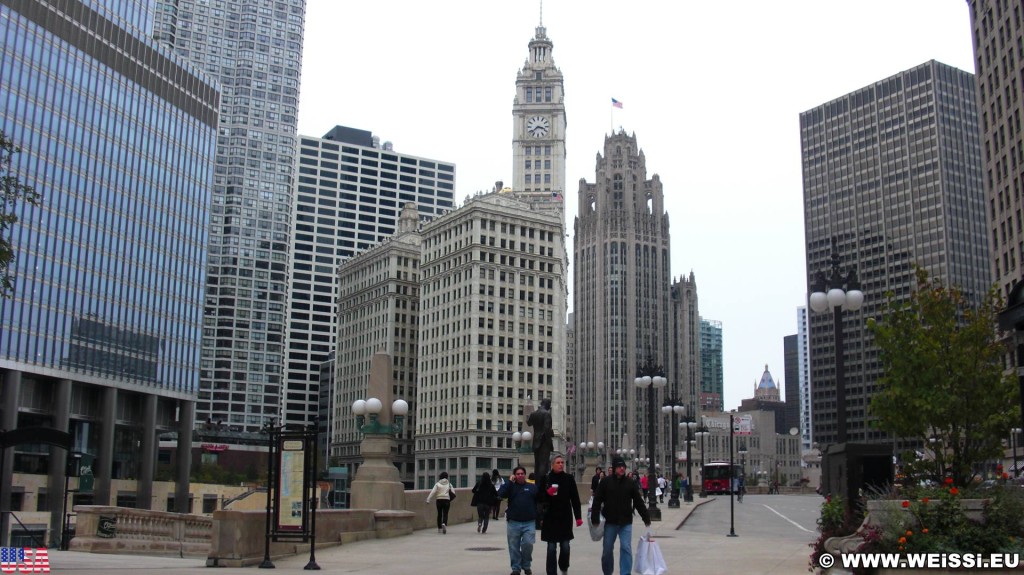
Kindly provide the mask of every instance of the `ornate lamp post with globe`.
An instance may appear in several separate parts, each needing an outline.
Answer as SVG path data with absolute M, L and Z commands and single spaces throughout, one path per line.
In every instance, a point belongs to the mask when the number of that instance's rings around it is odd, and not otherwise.
M 705 424 L 702 415 L 702 420 L 701 424 L 695 433 L 696 436 L 701 440 L 701 482 L 699 496 L 704 499 L 707 495 L 704 485 L 704 481 L 703 472 L 705 463 L 705 459 L 704 455 L 705 451 L 705 437 L 711 434 Z M 687 478 L 692 487 L 693 478 L 692 476 Z
M 817 272 L 809 300 L 810 307 L 815 312 L 821 313 L 831 309 L 833 313 L 834 331 L 836 403 L 837 417 L 835 443 L 846 443 L 847 418 L 842 319 L 842 309 L 856 311 L 862 306 L 864 298 L 855 270 L 851 268 L 847 274 L 842 274 L 840 270 L 840 262 L 835 239 L 833 237 L 830 272 L 828 277 L 822 272 Z
M 650 462 L 647 469 L 648 477 L 648 510 L 651 521 L 661 521 L 661 511 L 657 506 L 657 499 L 656 495 L 657 483 L 656 467 L 653 463 L 657 459 L 650 456 L 654 455 L 656 415 L 654 393 L 656 388 L 663 388 L 667 383 L 662 366 L 655 365 L 652 357 L 648 356 L 645 364 L 637 366 L 637 375 L 634 382 L 638 388 L 647 390 L 648 408 L 648 458 Z

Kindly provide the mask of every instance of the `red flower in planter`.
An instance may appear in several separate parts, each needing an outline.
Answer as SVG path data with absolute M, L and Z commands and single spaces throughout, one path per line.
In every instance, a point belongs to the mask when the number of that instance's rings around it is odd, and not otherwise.
M 902 500 L 902 506 L 903 508 L 907 508 L 910 506 L 910 502 L 908 500 L 904 500 L 903 502 Z
M 953 483 L 953 479 L 951 477 L 947 477 L 943 480 L 946 485 L 950 485 Z
M 955 496 L 958 495 L 959 492 L 957 488 L 956 487 L 952 487 L 951 489 L 950 487 L 950 494 Z
M 928 497 L 923 497 L 921 500 L 922 504 L 928 504 L 930 500 Z

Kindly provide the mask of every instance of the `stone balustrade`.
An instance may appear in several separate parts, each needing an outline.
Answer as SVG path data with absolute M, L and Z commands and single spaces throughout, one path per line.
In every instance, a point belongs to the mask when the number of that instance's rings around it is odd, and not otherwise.
M 76 536 L 70 541 L 71 550 L 105 553 L 136 553 L 181 556 L 192 555 L 205 556 L 209 550 L 214 521 L 210 517 L 110 506 L 76 506 Z

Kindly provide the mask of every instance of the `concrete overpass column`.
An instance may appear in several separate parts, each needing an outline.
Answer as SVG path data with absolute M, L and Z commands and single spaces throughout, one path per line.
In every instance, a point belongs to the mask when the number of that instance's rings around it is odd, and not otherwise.
M 62 537 L 63 515 L 63 504 L 66 497 L 65 488 L 66 464 L 69 457 L 68 450 L 60 447 L 49 446 L 49 470 L 47 484 L 47 489 L 50 518 L 49 547 L 57 548 Z M 73 381 L 66 379 L 62 379 L 57 382 L 52 409 L 52 428 L 68 433 L 70 426 L 70 405 Z
M 189 502 L 190 484 L 189 480 L 191 467 L 191 453 L 194 422 L 194 402 L 187 400 L 179 400 L 179 416 L 177 454 L 175 498 L 175 513 L 189 513 Z
M 158 405 L 158 396 L 150 394 L 144 397 L 144 413 L 142 427 L 140 466 L 136 490 L 137 496 L 137 508 L 149 510 L 153 508 L 152 494 L 153 490 L 153 481 L 158 443 L 156 435 L 156 424 Z
M 9 431 L 17 428 L 17 418 L 19 402 L 19 393 L 23 374 L 19 371 L 6 371 L 3 375 L 3 388 L 2 395 L 3 401 L 0 405 L 0 430 Z M 13 477 L 14 451 L 13 447 L 2 450 L 2 461 L 0 461 L 0 499 L 3 503 L 0 508 L 6 508 L 11 499 Z M 0 546 L 6 547 L 10 521 L 9 514 L 0 513 Z
M 114 442 L 116 426 L 116 412 L 118 389 L 111 387 L 103 388 L 102 397 L 100 431 L 100 436 L 97 459 L 94 468 L 95 485 L 93 505 L 107 506 L 116 503 L 111 499 L 112 489 L 112 475 L 114 455 Z

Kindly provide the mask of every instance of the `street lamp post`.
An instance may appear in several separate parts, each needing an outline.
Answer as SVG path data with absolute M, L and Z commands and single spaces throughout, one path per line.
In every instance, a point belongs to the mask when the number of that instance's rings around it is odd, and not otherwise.
M 860 309 L 864 298 L 854 269 L 851 268 L 845 276 L 840 272 L 839 256 L 836 246 L 836 239 L 832 237 L 831 271 L 827 278 L 823 272 L 816 272 L 809 303 L 812 310 L 820 313 L 832 308 L 833 314 L 834 328 L 837 429 L 835 443 L 846 443 L 846 437 L 847 422 L 842 319 L 841 312 L 843 308 L 853 311 Z
M 1018 441 L 1017 437 L 1022 431 L 1020 427 L 1011 428 L 1011 440 L 1013 452 L 1013 476 L 1016 477 L 1020 474 L 1017 451 Z
M 707 494 L 705 487 L 703 474 L 705 462 L 705 438 L 709 433 L 708 429 L 703 421 L 703 415 L 702 418 L 702 422 L 695 435 L 699 437 L 701 442 L 701 480 L 700 491 L 699 493 L 701 498 L 706 498 Z M 688 475 L 688 483 L 690 483 L 692 488 L 693 477 Z
M 694 443 L 694 431 L 696 424 L 691 416 L 687 416 L 685 421 L 679 423 L 679 427 L 686 430 L 686 464 L 687 482 L 685 491 L 683 495 L 685 502 L 693 502 L 692 478 L 691 448 Z
M 675 482 L 676 472 L 676 425 L 676 418 L 686 412 L 686 406 L 681 404 L 675 399 L 670 399 L 661 408 L 663 413 L 671 418 L 672 423 L 671 438 L 671 466 L 669 472 L 670 485 Z M 671 489 L 668 505 L 669 508 L 678 508 L 680 505 L 678 494 L 675 489 Z M 687 465 L 689 468 L 689 448 L 687 448 Z M 685 422 L 680 422 L 679 427 L 681 430 L 684 426 Z
M 745 483 L 745 458 L 748 452 L 745 442 L 741 442 L 738 449 L 738 454 L 740 455 L 741 463 L 740 481 L 737 485 L 738 496 L 741 502 L 742 500 L 742 494 Z
M 729 537 L 737 537 L 734 526 L 734 509 L 735 495 L 732 487 L 733 479 L 735 473 L 734 468 L 734 442 L 733 444 L 735 430 L 734 425 L 734 416 L 730 413 L 729 432 L 729 440 L 728 444 L 729 452 L 729 470 L 728 474 L 729 480 L 729 485 L 728 489 L 730 496 L 730 528 Z
M 637 376 L 634 381 L 635 385 L 641 389 L 647 388 L 648 404 L 648 458 L 652 461 L 648 466 L 648 512 L 652 521 L 661 521 L 661 511 L 657 506 L 656 490 L 657 486 L 657 478 L 653 462 L 657 459 L 649 456 L 654 454 L 656 418 L 655 414 L 654 393 L 656 388 L 663 388 L 667 383 L 662 366 L 654 364 L 653 358 L 648 356 L 645 364 L 637 367 Z

